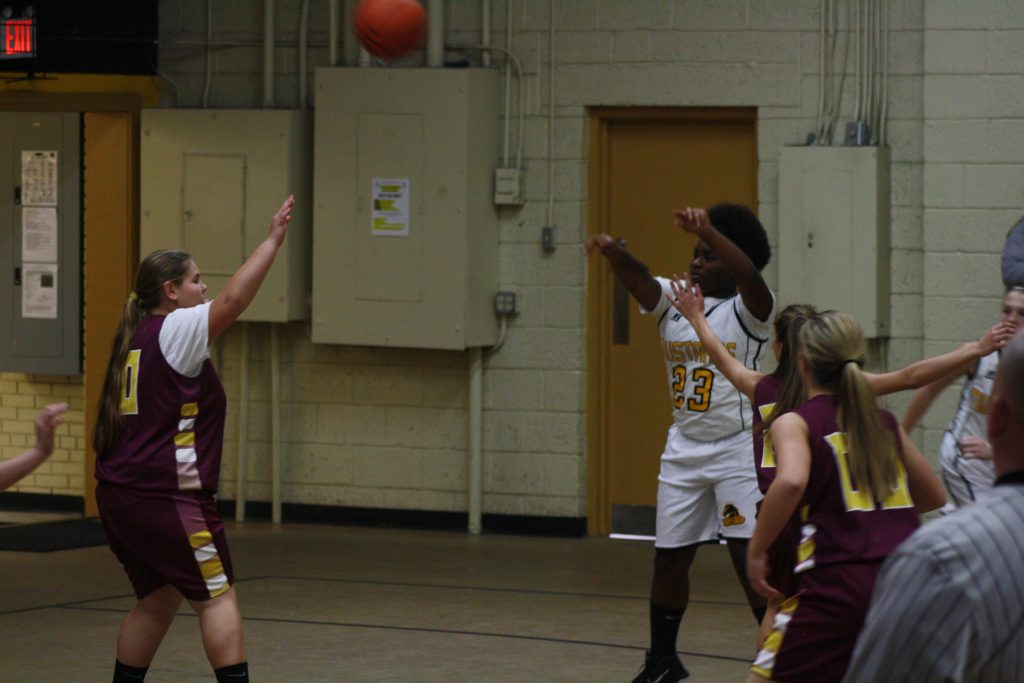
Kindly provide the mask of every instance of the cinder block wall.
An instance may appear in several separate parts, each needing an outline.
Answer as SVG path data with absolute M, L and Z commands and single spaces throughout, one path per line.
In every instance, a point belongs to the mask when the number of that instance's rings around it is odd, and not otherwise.
M 585 515 L 585 264 L 576 247 L 586 235 L 586 107 L 598 105 L 675 106 L 754 106 L 758 108 L 760 214 L 774 243 L 777 236 L 777 170 L 780 147 L 804 141 L 818 109 L 818 0 L 512 0 L 512 49 L 524 67 L 526 205 L 501 209 L 499 285 L 519 293 L 522 313 L 511 321 L 504 347 L 485 359 L 484 512 L 577 517 Z M 1024 172 L 1024 76 L 1024 6 L 1014 0 L 890 0 L 889 144 L 892 148 L 893 338 L 872 348 L 877 366 L 895 367 L 978 336 L 999 314 L 998 254 L 1006 230 L 1021 210 Z M 284 388 L 285 500 L 291 502 L 434 510 L 465 510 L 467 369 L 465 354 L 312 345 L 303 323 L 284 326 Z M 257 108 L 262 104 L 262 2 L 219 0 L 213 4 L 214 51 L 208 106 Z M 164 106 L 201 107 L 205 73 L 205 2 L 162 0 L 160 65 L 167 82 Z M 266 325 L 252 325 L 250 499 L 269 499 L 269 334 Z M 275 107 L 296 107 L 299 0 L 278 0 Z M 221 341 L 218 358 L 231 402 L 222 493 L 234 496 L 240 330 L 235 327 Z M 554 221 L 559 249 L 547 255 L 539 247 L 540 227 L 547 223 L 549 9 L 554 6 L 555 58 Z M 471 0 L 448 0 L 446 40 L 450 46 L 479 44 L 479 4 Z M 327 64 L 327 3 L 312 2 L 310 21 L 310 69 Z M 953 389 L 925 417 L 924 447 L 930 456 L 952 411 Z M 493 0 L 492 45 L 505 47 L 505 1 Z M 851 118 L 853 91 L 849 78 L 840 123 Z M 888 400 L 900 412 L 908 396 Z M 770 283 L 776 280 L 777 260 L 767 269 Z M 465 51 L 468 60 L 478 64 L 479 52 Z M 18 392 L 6 380 L 4 395 Z
M 925 353 L 943 351 L 959 341 L 975 337 L 999 319 L 1002 290 L 999 255 L 1007 232 L 1024 210 L 1024 3 L 994 0 L 977 3 L 929 0 L 925 1 L 923 178 L 922 289 L 922 331 Z M 929 454 L 936 453 L 942 434 L 955 408 L 958 391 L 952 388 L 944 393 L 925 417 L 923 443 Z

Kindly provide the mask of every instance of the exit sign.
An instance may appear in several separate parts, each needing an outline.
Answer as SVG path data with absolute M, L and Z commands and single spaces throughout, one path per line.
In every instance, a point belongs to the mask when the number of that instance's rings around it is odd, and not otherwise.
M 28 58 L 36 56 L 36 32 L 35 19 L 9 19 L 0 21 L 0 59 Z

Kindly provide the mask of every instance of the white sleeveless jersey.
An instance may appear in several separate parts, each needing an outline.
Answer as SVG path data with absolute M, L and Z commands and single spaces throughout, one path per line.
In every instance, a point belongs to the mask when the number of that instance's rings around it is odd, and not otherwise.
M 641 312 L 657 317 L 674 418 L 683 435 L 692 440 L 705 442 L 720 440 L 750 429 L 752 420 L 751 409 L 748 399 L 739 392 L 711 362 L 692 326 L 671 304 L 667 297 L 672 294 L 670 280 L 657 277 L 663 293 L 658 305 L 650 312 L 641 307 Z M 746 307 L 738 294 L 726 299 L 705 298 L 705 314 L 711 328 L 735 358 L 739 359 L 746 367 L 757 370 L 768 347 L 770 324 L 775 312 L 775 303 L 766 321 L 759 321 Z
M 957 451 L 959 442 L 966 437 L 973 436 L 987 440 L 987 420 L 989 402 L 1000 357 L 1000 351 L 997 350 L 979 359 L 975 370 L 964 383 L 956 413 L 944 436 L 944 441 L 951 440 Z M 991 468 L 991 463 L 986 462 L 987 467 Z

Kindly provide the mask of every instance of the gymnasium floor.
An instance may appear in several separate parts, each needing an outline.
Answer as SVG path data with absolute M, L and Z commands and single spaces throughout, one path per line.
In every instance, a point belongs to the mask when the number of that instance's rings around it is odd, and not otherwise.
M 642 660 L 647 637 L 647 590 L 653 553 L 648 542 L 601 539 L 563 539 L 497 535 L 471 536 L 461 533 L 251 522 L 228 525 L 254 682 L 332 681 L 629 682 Z M 106 546 L 46 553 L 0 552 L 0 682 L 109 682 L 118 624 L 133 602 L 127 580 Z M 743 681 L 753 652 L 754 622 L 735 580 L 724 547 L 702 547 L 694 567 L 692 603 L 681 627 L 680 650 L 695 683 Z M 175 621 L 146 678 L 155 683 L 214 680 L 202 651 L 196 620 L 186 604 Z

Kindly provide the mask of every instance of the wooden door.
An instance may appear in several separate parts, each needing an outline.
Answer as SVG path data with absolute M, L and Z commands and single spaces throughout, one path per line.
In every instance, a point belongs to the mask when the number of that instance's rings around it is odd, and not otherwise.
M 654 275 L 670 276 L 688 269 L 696 239 L 674 227 L 670 210 L 690 206 L 706 207 L 721 201 L 742 203 L 757 211 L 757 165 L 756 110 L 750 109 L 686 109 L 604 108 L 591 110 L 588 215 L 590 232 L 603 232 L 625 239 L 628 250 L 646 264 Z M 594 255 L 588 266 L 588 445 L 589 529 L 594 534 L 614 533 L 652 535 L 660 456 L 672 418 L 667 380 L 655 319 L 640 315 L 638 306 L 614 276 L 603 258 Z

